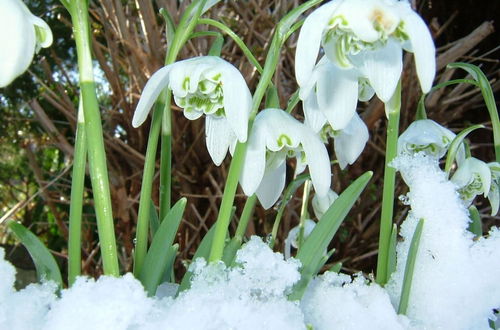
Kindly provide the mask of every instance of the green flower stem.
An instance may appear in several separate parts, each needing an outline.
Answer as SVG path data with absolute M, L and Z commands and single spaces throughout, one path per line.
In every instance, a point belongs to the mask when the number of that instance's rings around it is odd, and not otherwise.
M 164 99 L 161 94 L 155 105 L 148 140 L 145 158 L 145 162 L 142 181 L 139 206 L 137 227 L 136 228 L 136 244 L 134 252 L 134 267 L 133 271 L 135 276 L 138 277 L 141 272 L 142 266 L 146 256 L 147 248 L 150 212 L 151 203 L 152 187 L 155 168 L 155 160 L 161 126 L 164 103 L 160 101 Z
M 243 52 L 244 54 L 252 64 L 256 68 L 259 73 L 263 73 L 263 69 L 258 61 L 250 50 L 246 45 L 242 39 L 228 27 L 222 23 L 219 22 L 212 19 L 204 18 L 199 20 L 199 24 L 205 24 L 213 26 L 219 29 L 225 33 L 234 40 L 234 41 Z
M 151 204 L 152 188 L 155 166 L 155 157 L 157 149 L 160 131 L 162 135 L 160 174 L 160 222 L 170 209 L 171 189 L 171 111 L 170 107 L 171 101 L 171 93 L 166 90 L 160 96 L 155 105 L 147 147 L 139 205 L 138 219 L 136 231 L 136 244 L 134 254 L 134 274 L 137 278 L 141 272 L 148 248 L 149 217 Z M 196 24 L 206 0 L 192 2 L 184 13 L 174 35 L 166 56 L 165 65 L 174 63 L 182 47 L 188 39 L 196 25 Z M 194 16 L 190 15 L 198 4 L 199 6 Z
M 82 213 L 83 198 L 84 188 L 85 170 L 87 151 L 85 128 L 82 100 L 80 100 L 78 112 L 78 119 L 75 143 L 73 168 L 72 172 L 71 195 L 69 217 L 68 259 L 68 283 L 71 287 L 77 276 L 81 275 L 81 235 Z
M 379 241 L 379 247 L 376 278 L 377 283 L 384 285 L 388 279 L 388 262 L 392 225 L 394 202 L 395 178 L 396 170 L 388 165 L 397 156 L 397 146 L 399 126 L 401 99 L 401 83 L 399 82 L 394 94 L 386 105 L 386 113 L 388 113 L 388 123 L 386 149 L 386 155 L 384 173 L 384 181 Z
M 85 120 L 85 128 L 87 139 L 89 164 L 97 221 L 102 260 L 105 275 L 119 276 L 119 271 L 110 194 L 101 120 L 97 98 L 93 73 L 93 66 L 91 54 L 91 47 L 88 8 L 88 2 L 84 0 L 73 0 L 71 4 L 71 13 L 76 44 L 79 70 L 79 76 Z
M 235 233 L 235 238 L 239 240 L 239 242 L 242 242 L 245 233 L 249 222 L 253 214 L 257 198 L 255 194 L 248 198 L 246 202 Z
M 304 224 L 306 219 L 307 213 L 307 209 L 310 191 L 311 189 L 311 182 L 310 180 L 306 180 L 304 187 L 303 193 L 301 211 L 300 213 L 299 226 L 298 244 L 299 250 L 302 245 L 304 241 Z
M 170 109 L 171 105 L 171 91 L 168 90 L 164 99 L 165 103 L 163 109 L 163 114 L 161 136 L 161 158 L 160 165 L 161 163 L 160 180 L 160 188 L 159 195 L 160 197 L 159 218 L 161 222 L 170 210 L 171 202 L 171 177 L 172 155 L 171 151 L 172 145 L 172 131 L 171 118 L 172 114 Z

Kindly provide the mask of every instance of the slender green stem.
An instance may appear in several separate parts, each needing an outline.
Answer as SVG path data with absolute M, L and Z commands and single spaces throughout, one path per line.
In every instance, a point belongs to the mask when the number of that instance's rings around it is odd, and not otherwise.
M 215 226 L 215 230 L 210 253 L 209 261 L 216 261 L 221 260 L 223 253 L 225 240 L 227 231 L 231 218 L 231 212 L 238 183 L 245 156 L 246 145 L 238 142 L 231 162 L 227 179 L 219 212 Z
M 304 189 L 302 199 L 302 203 L 299 222 L 299 230 L 298 243 L 299 251 L 304 241 L 304 232 L 305 222 L 307 214 L 307 209 L 311 187 L 311 181 L 307 179 L 304 185 Z
M 252 216 L 255 206 L 257 198 L 255 194 L 248 198 L 246 202 L 235 233 L 235 238 L 239 239 L 240 241 L 241 242 L 246 231 L 249 222 Z
M 159 204 L 160 221 L 162 221 L 170 209 L 171 203 L 171 177 L 172 155 L 171 151 L 172 145 L 172 133 L 171 116 L 172 116 L 170 108 L 171 104 L 171 92 L 169 89 L 164 99 L 165 103 L 163 109 L 163 114 L 161 136 L 161 156 L 160 187 L 159 195 L 160 197 L 160 206 Z
M 275 218 L 269 243 L 270 248 L 272 249 L 275 243 L 278 231 L 285 208 L 289 201 L 293 196 L 295 192 L 304 182 L 310 178 L 310 174 L 302 174 L 294 179 L 287 187 L 284 192 L 282 201 L 279 206 L 278 211 Z
M 387 282 L 388 272 L 388 262 L 392 225 L 394 202 L 395 178 L 396 170 L 388 165 L 397 156 L 397 145 L 399 126 L 401 99 L 401 83 L 399 82 L 395 92 L 391 99 L 386 105 L 386 113 L 388 113 L 388 123 L 386 149 L 386 155 L 384 173 L 384 181 L 379 241 L 379 253 L 378 255 L 376 281 L 383 286 Z
M 160 100 L 155 105 L 151 124 L 145 158 L 145 162 L 141 187 L 139 208 L 138 215 L 138 220 L 136 230 L 136 244 L 134 252 L 134 274 L 137 278 L 141 272 L 142 267 L 147 251 L 150 210 L 151 204 L 152 187 L 155 167 L 155 160 L 160 130 L 161 128 L 162 116 L 164 105 Z M 159 100 L 163 99 L 161 96 Z
M 68 283 L 71 287 L 77 276 L 81 275 L 81 236 L 82 214 L 83 197 L 84 189 L 85 170 L 87 150 L 85 131 L 85 125 L 82 100 L 80 100 L 78 112 L 78 119 L 75 143 L 73 168 L 72 172 L 71 195 L 69 217 L 68 259 Z
M 91 46 L 88 9 L 88 2 L 84 0 L 76 0 L 71 3 L 72 7 L 71 13 L 77 50 L 80 83 L 85 119 L 85 127 L 87 139 L 90 173 L 93 190 L 99 237 L 103 262 L 104 274 L 118 276 L 119 270 L 113 220 L 108 176 L 101 121 L 95 86 L 91 53 Z
M 205 24 L 213 26 L 219 29 L 225 33 L 234 40 L 234 41 L 243 52 L 250 62 L 256 68 L 259 73 L 263 73 L 263 68 L 250 50 L 246 45 L 242 39 L 228 27 L 222 23 L 219 22 L 212 19 L 204 18 L 199 20 L 199 24 Z

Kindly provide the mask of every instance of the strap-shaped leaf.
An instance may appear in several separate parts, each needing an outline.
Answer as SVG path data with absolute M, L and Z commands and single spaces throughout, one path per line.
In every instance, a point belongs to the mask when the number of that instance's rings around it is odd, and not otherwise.
M 493 92 L 490 84 L 488 79 L 478 66 L 468 63 L 464 63 L 460 62 L 458 63 L 454 63 L 448 64 L 447 68 L 460 68 L 468 72 L 478 84 L 481 91 L 487 108 L 489 113 L 492 125 L 493 130 L 496 161 L 500 163 L 500 121 L 498 112 Z
M 61 274 L 58 266 L 53 256 L 44 244 L 40 240 L 40 239 L 24 226 L 12 220 L 8 225 L 9 228 L 27 249 L 32 258 L 36 268 L 37 276 L 39 281 L 45 280 L 54 282 L 61 288 L 63 284 Z
M 420 219 L 417 225 L 411 241 L 408 256 L 406 262 L 405 271 L 403 281 L 401 294 L 398 311 L 398 314 L 406 314 L 408 305 L 409 299 L 413 276 L 416 259 L 422 231 L 424 223 L 424 219 Z
M 205 235 L 202 240 L 192 259 L 193 261 L 199 258 L 203 258 L 206 260 L 208 260 L 210 254 L 210 250 L 212 243 L 213 238 L 215 231 L 215 225 L 213 225 Z M 182 280 L 180 285 L 179 292 L 189 289 L 192 273 L 188 270 L 185 274 Z
M 397 235 L 397 226 L 398 225 L 394 224 L 393 225 L 390 238 L 390 243 L 388 253 L 388 268 L 387 275 L 389 279 L 391 275 L 395 270 L 396 268 L 397 254 L 396 256 Z
M 449 175 L 452 166 L 457 156 L 458 151 L 464 140 L 467 135 L 471 132 L 475 130 L 480 128 L 484 128 L 484 125 L 479 124 L 467 128 L 467 129 L 462 130 L 453 140 L 450 145 L 447 156 L 445 166 L 445 172 Z
M 145 259 L 139 278 L 139 279 L 150 296 L 154 295 L 164 273 L 170 271 L 169 266 L 169 257 L 172 253 L 172 245 L 184 212 L 186 204 L 186 199 L 182 198 L 173 206 L 167 214 L 157 230 Z M 170 262 L 170 269 L 173 263 L 174 262 Z
M 150 212 L 150 229 L 151 237 L 154 237 L 160 225 L 158 214 L 156 211 L 155 205 L 154 204 L 152 200 L 151 199 Z
M 301 272 L 301 279 L 294 288 L 294 290 L 290 296 L 291 300 L 297 300 L 301 298 L 309 282 L 316 273 L 324 252 L 333 238 L 338 229 L 372 176 L 372 172 L 370 171 L 365 173 L 351 184 L 335 201 L 330 207 L 317 224 L 311 233 L 307 238 L 297 254 L 296 258 L 302 263 Z

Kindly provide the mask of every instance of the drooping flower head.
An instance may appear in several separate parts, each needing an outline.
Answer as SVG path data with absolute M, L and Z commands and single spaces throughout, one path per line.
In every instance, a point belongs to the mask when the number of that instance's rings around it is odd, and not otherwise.
M 240 179 L 241 185 L 246 195 L 250 196 L 255 193 L 265 209 L 269 208 L 277 201 L 285 185 L 286 171 L 286 157 L 293 157 L 297 158 L 296 175 L 304 170 L 308 165 L 315 191 L 320 195 L 326 195 L 329 189 L 331 180 L 331 171 L 329 157 L 325 146 L 319 137 L 307 126 L 301 123 L 284 111 L 279 109 L 267 109 L 260 112 L 256 117 L 248 142 L 245 161 Z
M 17 77 L 26 71 L 30 64 L 34 55 L 41 47 L 46 48 L 52 44 L 52 33 L 48 25 L 41 19 L 33 15 L 21 0 L 3 0 L 1 4 L 0 13 L 0 42 L 2 49 L 0 53 L 0 88 L 8 85 Z
M 251 94 L 241 73 L 232 65 L 219 57 L 211 56 L 202 56 L 174 63 L 166 66 L 159 70 L 153 75 L 145 86 L 133 117 L 132 125 L 137 128 L 145 121 L 152 106 L 163 89 L 168 86 L 172 91 L 176 104 L 183 109 L 184 116 L 192 121 L 205 115 L 206 119 L 205 129 L 207 140 L 207 148 L 215 164 L 220 165 L 225 157 L 229 148 L 236 143 L 236 139 L 243 143 L 247 141 L 248 121 L 251 105 Z
M 490 190 L 492 179 L 491 171 L 489 167 L 485 162 L 473 157 L 468 157 L 459 167 L 450 180 L 459 188 L 458 191 L 461 197 L 469 207 L 476 195 L 482 194 L 487 197 Z
M 398 140 L 398 154 L 413 154 L 419 152 L 423 152 L 431 156 L 439 159 L 445 155 L 456 135 L 448 129 L 429 119 L 421 119 L 413 122 L 401 135 Z M 462 163 L 465 158 L 465 152 L 463 144 L 457 153 L 457 163 Z
M 316 89 L 319 95 L 319 105 L 323 108 L 327 99 L 330 103 L 329 109 L 345 104 L 341 111 L 346 111 L 347 115 L 333 121 L 329 117 L 329 121 L 336 130 L 346 126 L 355 109 L 359 84 L 367 84 L 371 86 L 382 101 L 387 102 L 395 91 L 402 69 L 402 49 L 414 52 L 418 76 L 423 92 L 429 92 L 435 75 L 435 48 L 430 34 L 424 22 L 411 8 L 407 0 L 333 0 L 317 9 L 306 18 L 298 39 L 295 63 L 296 78 L 301 89 L 306 86 L 307 92 L 301 92 L 301 99 L 304 100 Z M 316 60 L 321 47 L 326 57 L 334 66 L 323 68 L 316 68 Z M 333 88 L 341 84 L 349 86 L 343 88 L 343 92 L 332 95 L 325 94 L 321 90 L 332 93 Z M 334 74 L 335 78 L 325 77 Z

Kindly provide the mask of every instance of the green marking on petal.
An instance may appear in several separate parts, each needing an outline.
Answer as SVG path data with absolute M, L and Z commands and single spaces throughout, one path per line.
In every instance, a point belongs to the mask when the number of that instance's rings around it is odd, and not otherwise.
M 278 146 L 281 147 L 286 146 L 290 146 L 292 145 L 292 141 L 290 137 L 285 134 L 282 134 L 278 137 L 277 142 Z

